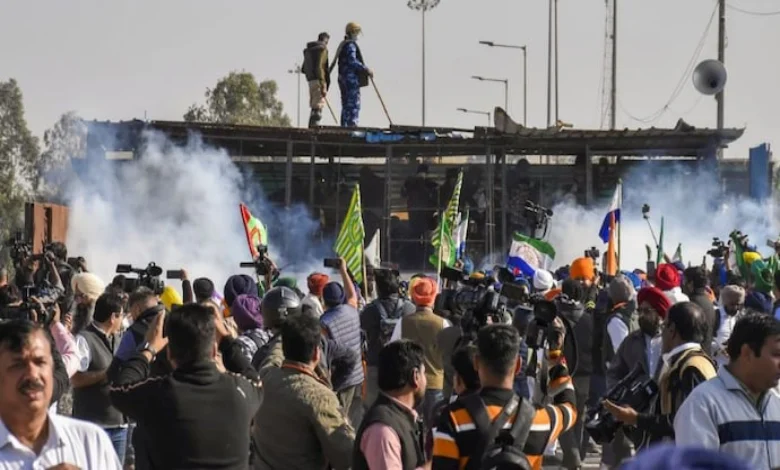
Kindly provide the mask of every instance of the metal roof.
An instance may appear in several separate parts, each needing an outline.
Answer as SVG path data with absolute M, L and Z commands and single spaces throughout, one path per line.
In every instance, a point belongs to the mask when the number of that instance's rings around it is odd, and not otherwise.
M 232 155 L 286 156 L 290 145 L 293 156 L 310 156 L 312 147 L 317 156 L 385 157 L 387 146 L 392 146 L 394 156 L 411 153 L 421 157 L 433 156 L 484 155 L 487 148 L 501 150 L 511 155 L 576 155 L 588 152 L 592 155 L 619 156 L 677 156 L 684 157 L 712 155 L 715 148 L 726 146 L 742 136 L 744 129 L 725 129 L 721 131 L 695 128 L 688 130 L 649 128 L 645 129 L 606 130 L 521 128 L 518 133 L 508 134 L 499 133 L 493 128 L 478 127 L 471 129 L 431 127 L 393 126 L 389 129 L 324 127 L 312 129 L 304 128 L 288 128 L 167 121 L 134 121 L 121 122 L 94 122 L 89 125 L 127 136 L 138 136 L 143 129 L 158 130 L 174 140 L 184 140 L 197 133 L 206 143 L 225 149 Z

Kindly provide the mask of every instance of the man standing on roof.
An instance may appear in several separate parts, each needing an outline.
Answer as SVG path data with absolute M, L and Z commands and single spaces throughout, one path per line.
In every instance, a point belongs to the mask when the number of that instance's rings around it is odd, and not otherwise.
M 302 71 L 305 75 L 309 85 L 310 105 L 311 111 L 309 121 L 309 128 L 319 126 L 322 116 L 322 111 L 326 104 L 326 95 L 331 83 L 328 65 L 329 61 L 327 48 L 330 37 L 326 31 L 319 34 L 317 41 L 309 42 L 303 52 L 304 56 Z
M 354 22 L 349 22 L 346 27 L 345 36 L 336 53 L 337 61 L 330 65 L 330 73 L 337 63 L 339 67 L 338 76 L 342 107 L 341 114 L 341 127 L 357 127 L 360 110 L 360 88 L 369 85 L 369 78 L 373 77 L 373 73 L 365 64 L 360 50 L 357 44 L 357 39 L 362 31 L 360 25 Z

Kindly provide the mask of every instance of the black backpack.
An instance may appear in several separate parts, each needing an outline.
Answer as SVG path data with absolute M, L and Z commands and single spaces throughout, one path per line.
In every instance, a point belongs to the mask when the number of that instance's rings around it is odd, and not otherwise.
M 480 441 L 473 454 L 469 459 L 466 470 L 531 470 L 532 466 L 523 451 L 527 440 L 536 410 L 527 400 L 523 400 L 515 394 L 491 424 L 484 402 L 478 394 L 474 394 L 463 397 L 466 408 L 473 420 L 480 435 Z M 503 428 L 513 414 L 516 414 L 514 423 L 509 430 Z
M 389 314 L 383 303 L 379 299 L 374 302 L 380 316 L 379 327 L 379 340 L 381 345 L 383 346 L 389 343 L 395 328 L 403 316 L 404 308 L 404 300 L 398 297 L 393 311 Z

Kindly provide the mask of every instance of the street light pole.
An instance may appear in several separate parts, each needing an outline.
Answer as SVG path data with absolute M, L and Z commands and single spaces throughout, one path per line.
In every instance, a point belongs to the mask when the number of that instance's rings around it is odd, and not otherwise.
M 527 71 L 528 73 L 527 64 L 527 46 L 522 46 L 523 53 L 524 59 L 524 72 L 523 83 L 524 81 L 523 88 L 524 86 L 523 95 L 523 123 L 524 127 L 527 127 Z
M 426 46 L 425 15 L 427 11 L 433 9 L 439 4 L 440 0 L 408 0 L 407 5 L 409 9 L 420 11 L 422 23 L 421 28 L 421 41 L 422 51 L 421 56 L 422 60 L 421 79 L 421 85 L 422 89 L 421 93 L 422 101 L 421 105 L 422 109 L 422 125 L 424 128 L 426 121 Z
M 464 113 L 471 114 L 475 114 L 484 115 L 486 116 L 488 121 L 488 126 L 486 127 L 491 127 L 492 123 L 491 117 L 491 113 L 488 111 L 484 111 L 474 110 L 463 108 L 457 108 L 456 110 Z
M 509 100 L 508 96 L 509 90 L 509 79 L 488 78 L 480 76 L 472 76 L 471 78 L 479 81 L 488 82 L 503 83 L 505 91 L 505 111 L 509 114 L 508 104 Z
M 522 50 L 523 54 L 523 125 L 527 127 L 527 75 L 528 71 L 527 66 L 527 45 L 517 45 L 499 44 L 492 41 L 479 41 L 480 44 L 492 47 Z
M 301 75 L 303 74 L 302 67 L 299 65 L 297 63 L 293 69 L 288 70 L 288 73 L 293 74 L 298 74 L 297 85 L 297 127 L 301 127 L 301 121 L 300 123 L 301 115 Z

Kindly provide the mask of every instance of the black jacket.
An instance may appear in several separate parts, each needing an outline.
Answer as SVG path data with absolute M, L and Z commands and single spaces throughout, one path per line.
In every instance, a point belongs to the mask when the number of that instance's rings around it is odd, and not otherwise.
M 592 313 L 588 310 L 579 302 L 557 302 L 560 314 L 567 320 L 572 327 L 577 345 L 577 356 L 575 359 L 574 343 L 570 340 L 565 341 L 563 351 L 567 361 L 570 367 L 576 363 L 577 367 L 574 375 L 577 377 L 586 377 L 592 375 L 594 371 L 593 354 L 592 355 L 594 331 L 593 317 Z
M 408 300 L 401 298 L 398 294 L 394 294 L 388 297 L 377 299 L 366 306 L 360 315 L 361 324 L 361 328 L 365 334 L 365 339 L 367 344 L 366 361 L 368 366 L 377 366 L 379 353 L 384 345 L 380 340 L 381 332 L 381 315 L 378 303 L 383 305 L 388 316 L 392 316 L 397 307 L 400 309 L 400 318 L 415 312 L 417 308 Z
M 364 432 L 373 424 L 379 423 L 389 426 L 397 435 L 401 444 L 400 457 L 404 469 L 413 469 L 425 465 L 424 436 L 422 420 L 416 420 L 412 413 L 385 395 L 381 393 L 376 401 L 367 412 L 357 433 L 355 439 L 352 470 L 370 470 L 365 456 L 360 448 Z
M 246 469 L 249 463 L 250 447 L 250 424 L 261 403 L 261 387 L 258 376 L 241 352 L 240 346 L 233 339 L 224 338 L 219 346 L 226 368 L 234 373 L 220 373 L 212 361 L 200 362 L 177 368 L 172 374 L 150 378 L 150 365 L 143 356 L 137 355 L 121 365 L 118 378 L 109 390 L 113 405 L 144 428 L 142 438 L 146 453 L 146 461 L 136 463 L 136 469 L 179 469 L 183 468 Z
M 709 326 L 705 332 L 705 337 L 702 343 L 702 348 L 709 356 L 711 353 L 713 336 L 717 333 L 717 329 L 719 320 L 719 315 L 714 306 L 713 302 L 711 301 L 706 289 L 695 289 L 689 296 L 689 300 L 697 305 L 703 310 Z

